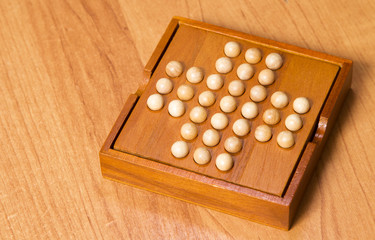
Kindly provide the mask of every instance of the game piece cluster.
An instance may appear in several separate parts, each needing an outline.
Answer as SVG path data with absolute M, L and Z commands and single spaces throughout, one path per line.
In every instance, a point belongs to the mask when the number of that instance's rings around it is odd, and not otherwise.
M 234 163 L 232 155 L 241 151 L 243 146 L 243 137 L 249 134 L 251 130 L 251 122 L 260 114 L 257 104 L 265 100 L 268 96 L 266 87 L 274 83 L 276 79 L 275 71 L 283 66 L 283 57 L 277 53 L 269 53 L 265 59 L 266 69 L 261 70 L 258 75 L 258 85 L 251 87 L 248 97 L 252 100 L 246 102 L 240 110 L 243 118 L 235 120 L 232 127 L 233 135 L 224 140 L 225 152 L 218 155 L 215 162 L 217 168 L 222 171 L 228 171 L 233 167 Z M 257 48 L 249 48 L 245 54 L 246 62 L 239 65 L 236 71 L 238 79 L 232 80 L 229 84 L 227 90 L 229 94 L 220 99 L 219 106 L 222 112 L 214 113 L 210 120 L 212 129 L 208 129 L 203 132 L 202 141 L 206 147 L 200 147 L 194 150 L 193 159 L 197 164 L 202 165 L 209 163 L 211 159 L 209 148 L 217 146 L 221 140 L 220 132 L 229 125 L 229 120 L 226 114 L 231 113 L 237 110 L 236 98 L 245 94 L 246 90 L 245 82 L 251 79 L 255 73 L 253 65 L 259 63 L 262 59 L 262 52 Z M 201 92 L 197 100 L 199 104 L 191 109 L 189 115 L 191 122 L 183 124 L 180 130 L 180 134 L 183 139 L 175 142 L 171 147 L 171 154 L 177 158 L 185 158 L 189 152 L 189 147 L 187 142 L 196 139 L 199 131 L 197 125 L 206 121 L 209 116 L 206 108 L 212 106 L 217 100 L 214 91 L 219 90 L 224 86 L 224 79 L 222 75 L 231 72 L 234 66 L 231 59 L 239 56 L 241 52 L 241 44 L 232 41 L 225 44 L 224 51 L 225 56 L 218 59 L 215 64 L 216 73 L 210 74 L 206 79 L 206 85 L 209 90 Z M 273 107 L 265 110 L 262 116 L 263 123 L 255 128 L 254 137 L 258 142 L 268 142 L 272 137 L 272 127 L 281 121 L 280 109 L 287 107 L 289 103 L 288 95 L 281 91 L 276 91 L 271 96 L 270 100 Z M 285 119 L 285 126 L 287 130 L 281 131 L 277 137 L 277 142 L 280 147 L 286 149 L 291 148 L 295 143 L 294 133 L 303 127 L 303 121 L 300 115 L 307 113 L 310 109 L 310 101 L 304 97 L 294 99 L 293 109 L 296 113 L 288 115 Z M 177 118 L 183 116 L 186 111 L 183 101 L 190 101 L 196 93 L 190 84 L 181 84 L 176 91 L 178 99 L 173 100 L 167 105 L 170 116 Z M 148 108 L 153 111 L 157 111 L 163 108 L 165 104 L 162 95 L 171 93 L 174 86 L 173 82 L 167 78 L 160 78 L 155 85 L 158 93 L 150 95 L 147 101 Z M 193 66 L 186 71 L 186 80 L 193 84 L 200 84 L 205 78 L 204 72 L 201 68 Z M 166 66 L 166 74 L 171 78 L 175 78 L 181 75 L 184 70 L 182 63 L 177 61 L 170 61 Z

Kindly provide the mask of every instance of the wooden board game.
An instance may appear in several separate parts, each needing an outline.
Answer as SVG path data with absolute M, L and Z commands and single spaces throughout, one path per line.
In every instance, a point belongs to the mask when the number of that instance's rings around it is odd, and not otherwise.
M 281 228 L 288 229 L 303 191 L 318 158 L 330 127 L 350 86 L 351 76 L 351 61 L 327 55 L 195 21 L 181 18 L 174 18 L 171 22 L 145 69 L 148 84 L 130 97 L 113 128 L 100 153 L 103 176 L 122 182 L 246 218 Z M 192 139 L 187 139 L 180 133 L 182 126 L 188 122 L 198 131 Z M 307 99 L 309 104 L 308 111 L 299 113 L 294 106 L 295 100 L 301 97 Z M 216 160 L 223 153 L 229 156 L 231 163 L 228 168 L 219 170 Z M 224 83 L 214 90 L 206 80 L 213 74 L 219 74 Z M 227 120 L 227 124 L 221 129 L 212 123 L 212 117 L 217 113 L 221 113 Z M 172 145 L 181 140 L 186 148 L 182 156 L 176 157 L 171 151 Z M 208 153 L 208 162 L 198 164 L 193 153 L 202 148 Z M 292 138 L 292 144 L 282 148 L 277 136 L 286 131 Z M 258 111 L 256 116 L 248 117 L 243 112 L 244 104 L 254 103 Z M 272 100 L 274 92 L 282 93 L 288 100 L 281 106 L 276 106 Z M 193 95 L 186 99 L 182 99 L 177 90 L 184 85 L 193 90 Z M 251 127 L 243 134 L 237 134 L 235 123 L 240 119 Z M 222 71 L 216 64 L 217 60 L 224 57 L 231 63 L 229 71 Z M 248 49 L 259 49 L 260 58 L 253 62 L 245 56 Z M 169 73 L 169 62 L 178 61 L 182 67 L 181 71 L 175 75 Z M 281 65 L 274 67 L 265 59 L 273 53 L 281 57 Z M 260 79 L 263 69 L 273 73 L 274 79 L 265 85 Z M 213 145 L 207 144 L 206 130 L 216 132 L 218 139 Z M 156 87 L 159 80 L 164 78 L 171 85 L 166 92 L 162 92 Z M 151 109 L 148 105 L 152 95 L 156 95 L 162 104 L 156 109 Z M 261 133 L 261 125 L 270 130 L 271 136 L 264 141 L 260 141 L 258 137 Z M 214 100 L 203 106 L 199 96 L 208 91 Z M 223 50 L 228 42 L 237 44 L 237 52 L 233 55 Z M 246 65 L 251 71 L 245 79 L 237 80 L 242 76 L 238 69 L 240 65 Z M 229 138 L 235 138 L 240 148 L 232 152 L 226 143 Z M 302 126 L 291 130 L 289 116 L 302 120 Z M 222 106 L 227 95 L 234 101 L 234 108 L 228 111 Z M 204 112 L 202 120 L 196 121 L 191 114 L 197 106 Z M 253 90 L 255 86 L 264 89 L 266 94 L 262 99 L 256 99 Z M 271 123 L 266 120 L 267 116 L 269 108 L 277 114 L 277 120 Z M 200 69 L 198 80 L 190 80 L 191 71 L 194 66 Z M 178 102 L 182 111 L 176 116 L 171 116 L 175 110 L 170 102 Z

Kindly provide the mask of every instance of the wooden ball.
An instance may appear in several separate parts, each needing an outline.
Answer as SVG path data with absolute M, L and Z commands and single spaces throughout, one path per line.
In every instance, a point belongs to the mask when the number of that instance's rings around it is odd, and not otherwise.
M 245 54 L 245 59 L 248 63 L 252 64 L 256 64 L 256 63 L 260 62 L 261 58 L 262 58 L 261 51 L 257 48 L 251 48 L 247 50 Z
M 250 98 L 255 102 L 260 102 L 266 99 L 267 95 L 267 91 L 265 87 L 261 85 L 256 85 L 252 87 L 250 91 Z
M 265 62 L 267 67 L 272 70 L 276 70 L 280 68 L 282 66 L 283 62 L 283 60 L 280 54 L 276 53 L 270 53 L 266 58 Z
M 187 140 L 192 140 L 196 138 L 198 134 L 198 129 L 196 125 L 192 123 L 184 123 L 181 128 L 180 133 L 183 138 Z
M 254 137 L 255 135 L 256 140 L 260 141 L 261 142 L 266 142 L 270 140 L 272 136 L 272 132 L 271 128 L 267 125 L 259 125 L 255 130 Z
M 171 92 L 173 88 L 173 84 L 171 80 L 167 78 L 161 78 L 157 81 L 156 86 L 156 90 L 161 94 L 167 94 Z
M 155 111 L 159 110 L 164 107 L 164 102 L 163 97 L 159 94 L 153 94 L 149 96 L 147 100 L 147 105 L 149 109 Z
M 225 96 L 221 99 L 220 104 L 220 108 L 223 112 L 227 113 L 231 113 L 232 112 L 237 108 L 237 104 L 235 98 L 231 96 Z
M 241 139 L 238 138 L 234 136 L 227 138 L 224 143 L 224 149 L 230 153 L 238 153 L 242 148 L 242 143 Z
M 229 123 L 228 117 L 223 113 L 215 113 L 211 118 L 211 124 L 214 129 L 221 130 L 227 127 Z
M 183 66 L 181 62 L 175 61 L 170 61 L 166 66 L 166 74 L 170 77 L 175 78 L 173 77 L 177 77 L 181 75 L 183 71 Z
M 187 101 L 193 98 L 195 93 L 193 87 L 189 85 L 183 84 L 177 90 L 177 95 L 180 100 Z
M 234 163 L 234 162 L 231 155 L 228 153 L 221 153 L 223 154 L 219 154 L 216 159 L 216 163 L 215 163 L 217 168 L 222 171 L 227 171 L 231 169 L 233 167 Z
M 191 110 L 190 115 L 189 115 L 192 122 L 196 123 L 200 123 L 204 122 L 207 118 L 207 113 L 206 109 L 200 106 L 196 106 Z
M 199 96 L 198 100 L 200 105 L 205 106 L 203 107 L 208 107 L 214 104 L 216 99 L 215 98 L 215 94 L 213 92 L 209 91 L 203 91 Z
M 219 74 L 212 74 L 210 75 L 209 75 L 206 81 L 207 87 L 212 90 L 217 90 L 221 89 L 224 84 L 224 80 L 222 76 Z
M 185 107 L 183 102 L 179 100 L 174 100 L 169 103 L 168 110 L 169 114 L 174 117 L 181 117 L 185 112 Z
M 231 60 L 227 57 L 221 57 L 216 61 L 215 65 L 217 72 L 224 74 L 229 73 L 233 68 L 233 64 Z
M 280 147 L 284 148 L 288 148 L 292 147 L 295 143 L 295 141 L 292 132 L 286 130 L 279 133 L 277 137 L 277 142 Z
M 198 67 L 191 67 L 186 73 L 186 77 L 189 82 L 194 83 L 198 83 L 202 81 L 204 77 L 204 74 L 202 69 Z
M 183 141 L 177 141 L 172 145 L 171 150 L 171 152 L 174 157 L 179 158 L 183 158 L 187 156 L 189 152 L 189 148 L 187 143 Z
M 258 114 L 259 112 L 257 104 L 253 102 L 247 102 L 242 106 L 241 111 L 241 113 L 243 117 L 247 119 L 251 119 L 255 118 Z
M 303 124 L 303 122 L 301 118 L 298 114 L 290 114 L 285 120 L 285 125 L 288 130 L 293 131 L 297 131 L 302 128 Z
M 195 150 L 193 158 L 196 163 L 200 165 L 208 164 L 207 163 L 211 161 L 211 156 L 210 152 L 207 148 L 203 147 L 200 147 Z
M 236 57 L 240 54 L 241 50 L 241 47 L 239 43 L 231 41 L 232 42 L 227 42 L 224 48 L 224 52 L 226 56 L 231 57 Z
M 272 109 L 267 109 L 263 114 L 263 120 L 266 124 L 273 125 L 277 124 L 280 120 L 280 115 L 278 110 L 271 108 Z
M 244 83 L 240 80 L 233 80 L 235 81 L 231 81 L 228 87 L 228 92 L 233 96 L 241 96 L 245 91 L 245 87 Z
M 275 74 L 272 70 L 268 69 L 264 69 L 260 71 L 258 77 L 258 81 L 261 85 L 266 86 L 273 84 L 275 80 Z
M 272 94 L 271 99 L 271 104 L 276 108 L 280 109 L 286 107 L 288 105 L 289 101 L 288 97 L 284 92 L 280 91 L 276 91 L 276 92 Z
M 247 63 L 242 63 L 237 69 L 237 75 L 240 80 L 249 80 L 254 74 L 254 69 L 251 65 Z
M 220 141 L 220 136 L 219 132 L 213 129 L 209 129 L 205 131 L 202 138 L 203 143 L 207 146 L 212 147 L 217 145 Z
M 310 109 L 310 104 L 308 99 L 304 97 L 299 97 L 295 99 L 293 103 L 293 107 L 294 111 L 300 114 L 304 114 L 308 112 Z
M 250 124 L 248 120 L 244 119 L 241 118 L 241 119 L 236 120 L 233 125 L 232 129 L 234 133 L 238 136 L 242 137 L 247 135 L 250 131 L 251 129 Z

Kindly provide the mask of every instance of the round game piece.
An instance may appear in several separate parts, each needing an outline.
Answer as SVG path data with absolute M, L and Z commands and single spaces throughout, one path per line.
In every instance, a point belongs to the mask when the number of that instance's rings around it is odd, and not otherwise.
M 231 155 L 228 153 L 221 153 L 223 154 L 219 154 L 216 159 L 216 166 L 219 170 L 223 171 L 227 171 L 231 169 L 233 166 L 234 162 Z
M 210 152 L 207 148 L 203 147 L 200 147 L 195 150 L 193 158 L 196 163 L 200 165 L 202 165 L 206 164 L 211 160 L 211 156 Z
M 293 107 L 294 111 L 300 114 L 304 114 L 308 112 L 310 109 L 310 104 L 308 99 L 304 97 L 299 97 L 295 99 L 293 103 Z
M 285 120 L 285 125 L 288 130 L 293 131 L 297 131 L 302 128 L 303 124 L 303 122 L 301 118 L 298 114 L 290 114 Z
M 276 53 L 270 53 L 266 58 L 265 62 L 267 67 L 272 70 L 276 70 L 280 68 L 282 66 L 283 62 L 283 60 L 280 54 Z
M 235 153 L 239 152 L 242 148 L 242 141 L 238 138 L 234 136 L 227 138 L 224 143 L 224 149 L 230 153 Z
M 189 148 L 187 143 L 183 141 L 177 141 L 172 145 L 171 150 L 171 152 L 174 157 L 178 158 L 182 158 L 186 157 L 189 152 Z
M 254 64 L 258 63 L 261 59 L 262 58 L 261 51 L 257 48 L 251 48 L 247 50 L 245 54 L 245 59 L 248 63 L 253 64 Z
M 256 85 L 252 87 L 250 91 L 250 98 L 255 102 L 260 102 L 267 98 L 267 91 L 265 87 L 261 85 Z
M 168 110 L 169 114 L 174 117 L 178 117 L 182 116 L 185 112 L 185 107 L 183 102 L 179 100 L 174 100 L 169 103 Z
M 240 80 L 248 80 L 254 75 L 254 71 L 253 67 L 250 64 L 246 63 L 242 63 L 237 69 L 237 75 Z
M 149 96 L 147 100 L 147 105 L 149 109 L 155 111 L 159 110 L 164 107 L 164 102 L 163 97 L 159 94 L 153 94 Z
M 227 57 L 222 57 L 218 59 L 215 64 L 216 70 L 220 73 L 224 74 L 228 73 L 233 69 L 233 65 L 231 60 Z
M 224 48 L 224 52 L 226 56 L 231 57 L 236 57 L 240 54 L 241 50 L 240 44 L 236 42 L 230 41 L 232 42 L 227 42 Z
M 272 131 L 270 127 L 266 125 L 259 125 L 255 130 L 254 137 L 255 135 L 256 140 L 260 141 L 261 142 L 266 142 L 270 140 L 272 136 Z
M 287 106 L 289 102 L 288 97 L 284 92 L 280 91 L 276 91 L 276 92 L 272 94 L 271 99 L 271 103 L 274 107 L 279 109 L 283 108 Z
M 204 77 L 204 74 L 202 69 L 198 67 L 191 67 L 186 73 L 186 77 L 189 82 L 194 83 L 198 83 L 202 81 Z
M 275 74 L 272 70 L 268 69 L 264 69 L 260 71 L 258 77 L 258 81 L 261 85 L 266 86 L 271 85 L 275 80 Z
M 177 77 L 181 75 L 183 71 L 183 66 L 181 62 L 175 61 L 170 61 L 166 66 L 166 74 L 172 78 Z
M 203 142 L 206 146 L 212 147 L 217 145 L 220 141 L 220 136 L 219 132 L 213 129 L 209 129 L 205 131 L 202 138 Z
M 195 123 L 200 123 L 204 122 L 207 118 L 207 113 L 206 109 L 200 106 L 195 106 L 190 112 L 190 119 Z
M 256 103 L 252 102 L 247 102 L 242 106 L 241 111 L 241 113 L 243 117 L 247 119 L 251 119 L 255 118 L 258 114 L 259 111 L 257 106 Z
M 200 104 L 201 105 L 205 107 L 208 107 L 214 104 L 216 99 L 215 98 L 215 94 L 213 92 L 209 91 L 206 91 L 202 92 L 199 96 L 198 100 Z
M 161 78 L 157 81 L 156 86 L 156 90 L 161 94 L 167 94 L 171 92 L 173 88 L 173 86 L 172 81 L 167 78 Z
M 221 130 L 227 127 L 229 122 L 228 117 L 223 113 L 215 113 L 211 118 L 211 124 L 214 129 Z
M 251 127 L 250 128 L 250 124 L 248 120 L 244 119 L 241 118 L 241 119 L 236 120 L 233 125 L 232 129 L 234 133 L 238 136 L 242 137 L 247 135 L 250 131 Z
M 219 74 L 212 74 L 208 76 L 206 82 L 207 80 L 207 87 L 212 90 L 219 90 L 224 85 L 224 81 L 223 77 Z
M 264 111 L 263 116 L 263 120 L 266 124 L 273 125 L 277 124 L 280 120 L 280 115 L 278 111 L 278 110 L 272 108 Z
M 277 137 L 277 142 L 280 147 L 284 148 L 288 148 L 292 147 L 295 143 L 294 138 L 292 132 L 286 130 L 279 133 Z
M 191 85 L 182 84 L 177 90 L 177 95 L 180 100 L 187 101 L 193 98 L 194 96 L 194 90 Z
M 244 83 L 240 80 L 235 80 L 230 82 L 228 88 L 228 92 L 233 96 L 241 96 L 245 91 L 245 87 Z
M 196 138 L 198 134 L 198 129 L 196 125 L 192 123 L 184 123 L 181 128 L 180 133 L 183 138 L 187 140 L 192 140 Z
M 227 113 L 231 113 L 232 112 L 237 108 L 237 104 L 235 98 L 231 96 L 225 96 L 221 99 L 220 104 L 220 108 L 223 112 Z

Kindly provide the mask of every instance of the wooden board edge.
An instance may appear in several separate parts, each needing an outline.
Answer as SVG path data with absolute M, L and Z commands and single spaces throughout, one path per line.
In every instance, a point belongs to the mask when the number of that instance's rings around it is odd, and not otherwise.
M 251 188 L 228 182 L 224 180 L 218 179 L 188 170 L 180 168 L 163 163 L 142 158 L 141 156 L 137 156 L 129 153 L 124 152 L 114 149 L 109 149 L 108 151 L 102 152 L 104 157 L 106 156 L 130 163 L 130 164 L 134 164 L 140 167 L 150 169 L 167 174 L 173 174 L 179 177 L 191 180 L 192 181 L 197 181 L 201 182 L 205 184 L 210 184 L 229 191 L 233 191 L 238 193 L 248 195 L 262 200 L 266 199 L 269 203 L 270 202 L 281 205 L 288 206 L 288 202 L 284 201 L 281 197 L 259 191 Z
M 108 152 L 100 152 L 100 158 L 101 168 L 103 177 L 119 182 L 164 195 L 175 198 L 198 205 L 263 224 L 286 230 L 290 228 L 289 206 L 268 201 L 267 194 L 264 193 L 263 199 L 249 195 L 229 190 L 213 184 L 207 184 L 203 182 L 186 178 L 167 172 L 163 172 L 153 168 L 149 168 L 135 164 L 117 157 Z M 131 158 L 136 156 L 127 155 Z
M 141 96 L 145 89 L 152 75 L 169 44 L 172 40 L 174 35 L 177 30 L 179 25 L 179 21 L 176 19 L 172 19 L 166 29 L 158 43 L 147 63 L 144 68 L 144 80 L 144 84 L 140 85 L 136 93 L 134 93 L 138 96 Z
M 289 214 L 290 226 L 292 226 L 293 220 L 297 211 L 305 190 L 309 182 L 314 171 L 315 167 L 320 155 L 322 149 L 315 143 L 309 142 L 306 147 L 303 155 L 300 160 L 294 173 L 290 183 L 284 196 L 285 201 L 289 203 L 289 209 L 290 213 Z
M 139 96 L 135 94 L 131 94 L 128 98 L 121 111 L 110 132 L 105 141 L 99 153 L 104 152 L 108 152 L 115 140 L 125 121 L 131 112 L 139 98 Z
M 150 79 L 152 74 L 157 66 L 160 60 L 163 56 L 169 44 L 172 40 L 174 35 L 178 28 L 179 24 L 179 20 L 173 17 L 166 29 L 153 52 L 147 63 L 144 68 L 144 72 L 145 78 Z
M 352 61 L 343 62 L 343 65 L 339 73 L 332 89 L 321 112 L 316 132 L 312 141 L 308 143 L 303 154 L 290 183 L 284 197 L 286 201 L 290 203 L 290 224 L 291 224 L 296 213 L 304 192 L 310 180 L 316 166 L 333 125 L 335 122 L 350 87 L 352 79 Z
M 338 74 L 335 82 L 323 108 L 321 112 L 319 121 L 315 135 L 312 141 L 316 143 L 322 142 L 326 137 L 330 131 L 338 115 L 347 94 L 350 88 L 352 80 L 352 62 L 350 61 L 344 63 L 340 70 Z

